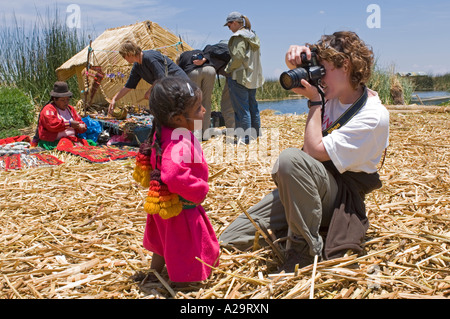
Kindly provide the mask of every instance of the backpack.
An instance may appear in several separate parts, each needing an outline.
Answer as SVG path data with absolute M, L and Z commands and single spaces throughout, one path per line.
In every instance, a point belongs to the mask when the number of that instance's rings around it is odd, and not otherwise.
M 220 87 L 219 75 L 225 76 L 226 78 L 227 74 L 223 71 L 231 58 L 228 47 L 227 43 L 222 42 L 212 45 L 208 45 L 204 48 L 203 52 L 210 57 L 208 58 L 216 71 L 218 83 Z
M 211 63 L 212 63 L 218 73 L 219 73 L 221 69 L 225 67 L 230 60 L 231 58 L 228 47 L 229 46 L 225 43 L 219 43 L 212 45 L 208 45 L 204 48 L 203 52 L 206 54 L 209 54 Z

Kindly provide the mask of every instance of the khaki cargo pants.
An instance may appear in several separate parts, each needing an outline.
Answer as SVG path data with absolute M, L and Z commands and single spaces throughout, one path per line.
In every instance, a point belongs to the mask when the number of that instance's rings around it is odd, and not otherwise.
M 301 150 L 294 148 L 290 148 L 283 151 L 277 160 L 272 171 L 272 177 L 278 188 L 267 195 L 258 203 L 247 211 L 266 234 L 269 228 L 278 239 L 287 236 L 290 229 L 291 248 L 301 253 L 321 256 L 324 243 L 319 231 L 320 226 L 329 226 L 337 193 L 337 185 L 335 180 L 322 164 Z M 228 226 L 218 240 L 223 247 L 235 247 L 241 250 L 251 247 L 254 241 L 256 228 L 246 216 L 242 214 Z M 264 239 L 259 242 L 264 245 Z

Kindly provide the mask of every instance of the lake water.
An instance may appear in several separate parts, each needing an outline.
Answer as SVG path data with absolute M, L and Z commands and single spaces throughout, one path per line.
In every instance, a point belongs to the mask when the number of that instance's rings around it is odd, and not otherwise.
M 412 97 L 414 97 L 417 95 L 421 98 L 428 98 L 441 97 L 450 96 L 450 92 L 446 91 L 422 91 L 424 92 L 417 91 L 419 92 L 414 92 L 412 93 Z
M 260 111 L 268 109 L 275 111 L 275 114 L 295 114 L 300 115 L 308 112 L 307 99 L 294 99 L 292 100 L 268 101 L 262 101 L 258 102 L 259 108 Z M 413 92 L 412 97 L 414 97 L 417 95 L 421 98 L 428 98 L 435 97 L 450 96 L 450 92 L 444 91 L 425 91 L 423 92 Z
M 296 99 L 292 100 L 270 101 L 258 102 L 258 106 L 260 111 L 268 109 L 274 110 L 276 114 L 295 114 L 300 115 L 308 112 L 307 99 Z

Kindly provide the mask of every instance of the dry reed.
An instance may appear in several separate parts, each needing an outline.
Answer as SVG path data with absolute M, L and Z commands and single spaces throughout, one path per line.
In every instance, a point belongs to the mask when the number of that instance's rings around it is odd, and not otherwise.
M 133 159 L 103 164 L 91 164 L 72 155 L 56 153 L 65 163 L 57 167 L 0 172 L 0 299 L 33 298 L 102 298 L 250 299 L 289 298 L 377 299 L 448 298 L 450 293 L 450 183 L 449 158 L 450 152 L 449 113 L 410 113 L 396 112 L 391 114 L 390 144 L 384 165 L 380 170 L 383 187 L 369 195 L 366 201 L 368 214 L 371 224 L 364 242 L 365 253 L 360 256 L 350 254 L 342 258 L 317 263 L 288 274 L 278 274 L 276 270 L 279 260 L 271 246 L 254 248 L 250 251 L 233 251 L 222 249 L 220 264 L 205 283 L 185 288 L 169 288 L 167 273 L 158 274 L 161 282 L 155 284 L 150 293 L 144 294 L 130 277 L 139 271 L 148 270 L 152 255 L 142 247 L 142 240 L 146 217 L 142 207 L 146 192 L 132 181 Z M 230 160 L 225 163 L 210 163 L 210 191 L 203 205 L 209 216 L 218 235 L 244 210 L 255 204 L 274 187 L 270 174 L 269 160 L 247 161 Z M 274 116 L 267 112 L 262 117 L 264 127 L 277 128 L 280 132 L 279 151 L 289 147 L 300 147 L 306 116 Z M 218 147 L 221 138 L 214 138 L 204 144 L 205 154 Z

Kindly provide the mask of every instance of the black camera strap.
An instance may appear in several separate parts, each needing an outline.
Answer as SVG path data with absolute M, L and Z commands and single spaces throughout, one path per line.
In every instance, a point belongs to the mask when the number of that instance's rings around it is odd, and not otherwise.
M 321 115 L 321 123 L 323 123 L 324 113 L 326 101 L 325 100 L 325 94 L 320 85 L 321 84 L 317 85 L 316 84 L 317 91 L 318 89 L 319 94 L 321 97 L 322 104 Z
M 322 135 L 325 136 L 329 134 L 333 131 L 341 127 L 347 123 L 351 118 L 359 112 L 359 111 L 366 103 L 368 96 L 367 88 L 365 87 L 364 86 L 364 91 L 360 98 L 351 105 L 337 120 L 332 123 L 329 127 L 322 131 Z M 322 118 L 324 111 L 324 106 L 322 109 Z

